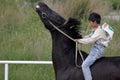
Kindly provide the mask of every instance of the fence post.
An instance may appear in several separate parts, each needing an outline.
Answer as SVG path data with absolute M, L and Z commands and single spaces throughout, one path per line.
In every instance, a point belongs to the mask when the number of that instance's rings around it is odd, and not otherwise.
M 8 70 L 8 64 L 5 64 L 5 76 L 4 74 L 5 78 L 4 76 L 5 80 L 8 80 L 8 72 L 9 68 Z

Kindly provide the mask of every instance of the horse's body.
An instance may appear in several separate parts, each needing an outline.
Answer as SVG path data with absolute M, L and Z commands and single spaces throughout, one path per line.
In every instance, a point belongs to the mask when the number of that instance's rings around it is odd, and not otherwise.
M 75 42 L 74 42 L 59 32 L 54 28 L 52 24 L 53 24 L 58 27 L 64 32 L 73 38 L 78 38 L 78 35 L 75 31 L 74 28 L 73 24 L 74 26 L 75 24 L 73 20 L 73 22 L 69 21 L 64 25 L 63 24 L 67 21 L 66 20 L 58 14 L 50 9 L 47 5 L 43 3 L 39 3 L 36 8 L 36 10 L 41 19 L 45 26 L 50 32 L 52 37 L 52 55 L 53 65 L 54 67 L 56 80 L 84 80 L 83 73 L 81 68 L 76 67 L 75 62 Z M 120 57 L 103 57 L 95 62 L 91 67 L 92 77 L 93 75 L 93 80 L 120 80 Z M 82 60 L 81 59 L 79 55 L 78 62 L 80 66 L 82 64 Z M 86 58 L 88 54 L 84 53 L 86 52 L 81 51 L 84 57 L 85 58 Z M 81 34 L 79 37 L 80 38 L 81 38 Z M 76 19 L 75 23 L 77 21 Z M 60 27 L 62 25 L 64 26 Z M 69 27 L 72 26 L 73 26 L 73 27 Z

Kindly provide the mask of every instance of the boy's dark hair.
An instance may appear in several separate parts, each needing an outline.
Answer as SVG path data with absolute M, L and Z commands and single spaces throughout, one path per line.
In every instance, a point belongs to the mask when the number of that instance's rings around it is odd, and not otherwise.
M 97 13 L 94 12 L 90 14 L 88 20 L 94 22 L 95 20 L 97 24 L 100 24 L 101 20 L 101 16 Z

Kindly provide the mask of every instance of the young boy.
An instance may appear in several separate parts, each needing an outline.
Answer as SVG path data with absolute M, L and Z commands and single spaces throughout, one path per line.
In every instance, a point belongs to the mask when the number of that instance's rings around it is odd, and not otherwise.
M 84 39 L 75 39 L 76 42 L 84 44 L 93 43 L 94 43 L 93 47 L 92 47 L 88 56 L 82 64 L 82 69 L 85 80 L 92 80 L 91 71 L 90 72 L 90 67 L 95 61 L 103 56 L 104 51 L 108 44 L 108 43 L 111 39 L 113 34 L 113 31 L 114 30 L 110 29 L 109 25 L 106 24 L 106 23 L 102 26 L 100 26 L 101 18 L 101 16 L 97 13 L 91 13 L 88 19 L 90 24 L 92 28 L 92 30 L 91 34 L 84 37 L 82 38 Z M 107 31 L 108 35 L 107 37 L 106 33 Z

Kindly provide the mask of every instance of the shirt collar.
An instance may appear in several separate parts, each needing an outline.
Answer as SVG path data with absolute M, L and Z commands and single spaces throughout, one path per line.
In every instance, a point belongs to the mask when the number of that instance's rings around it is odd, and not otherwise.
M 94 31 L 98 29 L 101 29 L 101 26 L 99 24 L 98 28 L 94 29 L 92 27 L 92 31 Z

